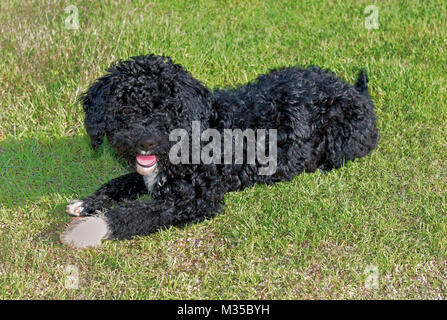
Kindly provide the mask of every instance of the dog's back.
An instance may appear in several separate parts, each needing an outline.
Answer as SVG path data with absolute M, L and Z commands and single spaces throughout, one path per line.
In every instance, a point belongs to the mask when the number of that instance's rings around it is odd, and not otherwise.
M 276 181 L 289 180 L 304 171 L 313 172 L 317 169 L 326 170 L 340 167 L 343 162 L 366 156 L 377 146 L 378 136 L 374 106 L 369 96 L 367 85 L 368 79 L 365 71 L 361 71 L 355 86 L 350 85 L 330 72 L 316 67 L 304 69 L 292 67 L 272 71 L 259 77 L 250 83 L 236 88 L 215 92 L 219 102 L 214 104 L 219 122 L 209 123 L 218 127 L 233 129 L 261 128 L 277 130 L 277 171 L 270 177 L 256 175 L 254 179 L 261 182 L 271 183 Z M 222 119 L 228 119 L 225 123 Z

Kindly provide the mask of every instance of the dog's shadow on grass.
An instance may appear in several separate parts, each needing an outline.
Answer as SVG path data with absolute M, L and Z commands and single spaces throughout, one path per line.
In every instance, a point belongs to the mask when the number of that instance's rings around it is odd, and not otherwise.
M 106 142 L 99 150 L 94 151 L 90 148 L 88 136 L 84 135 L 58 138 L 44 137 L 24 139 L 18 139 L 10 138 L 0 141 L 0 183 L 2 187 L 0 193 L 0 208 L 5 208 L 11 210 L 25 208 L 31 205 L 43 210 L 40 214 L 45 214 L 54 220 L 45 238 L 53 238 L 52 234 L 61 229 L 60 225 L 65 223 L 69 220 L 65 216 L 65 209 L 67 200 L 84 197 L 92 193 L 104 183 L 126 172 L 126 165 L 118 160 L 114 152 Z

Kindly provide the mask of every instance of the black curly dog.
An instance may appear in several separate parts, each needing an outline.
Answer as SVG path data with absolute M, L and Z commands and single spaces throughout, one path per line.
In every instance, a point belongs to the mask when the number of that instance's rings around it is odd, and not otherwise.
M 374 106 L 369 96 L 367 86 L 368 79 L 365 70 L 361 72 L 354 87 L 329 72 L 316 67 L 304 69 L 293 67 L 273 70 L 246 85 L 218 90 L 210 90 L 192 76 L 181 66 L 172 62 L 170 58 L 152 55 L 134 57 L 111 66 L 107 74 L 97 80 L 81 98 L 86 115 L 85 126 L 93 148 L 100 146 L 105 136 L 120 156 L 135 164 L 136 171 L 112 180 L 101 187 L 92 195 L 81 200 L 73 200 L 66 209 L 69 214 L 77 216 L 61 236 L 62 242 L 80 248 L 99 245 L 102 239 L 123 239 L 138 235 L 146 235 L 168 226 L 196 222 L 215 216 L 221 210 L 225 193 L 242 189 L 257 182 L 270 184 L 280 181 L 286 181 L 303 172 L 313 172 L 317 169 L 326 170 L 340 167 L 344 162 L 365 156 L 376 147 L 378 139 Z M 275 173 L 261 176 L 256 170 L 266 165 L 259 162 L 236 164 L 221 163 L 209 164 L 171 163 L 169 156 L 170 149 L 178 141 L 170 141 L 169 136 L 174 129 L 184 129 L 191 137 L 193 121 L 200 121 L 201 131 L 211 127 L 224 135 L 224 129 L 276 129 L 277 164 Z M 140 196 L 150 192 L 151 199 L 137 200 Z

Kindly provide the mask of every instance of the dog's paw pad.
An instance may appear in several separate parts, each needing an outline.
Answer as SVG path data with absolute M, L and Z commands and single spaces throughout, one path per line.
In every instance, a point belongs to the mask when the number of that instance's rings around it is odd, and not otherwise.
M 75 199 L 76 200 L 71 201 L 67 207 L 66 208 L 66 213 L 72 216 L 81 216 L 82 213 L 84 209 L 83 206 L 83 201 Z
M 106 238 L 109 232 L 107 224 L 103 217 L 94 216 L 96 217 L 78 218 L 74 219 L 68 226 L 66 230 L 62 233 L 60 238 L 62 243 L 78 249 L 82 249 L 90 247 L 95 247 L 100 245 L 102 240 Z

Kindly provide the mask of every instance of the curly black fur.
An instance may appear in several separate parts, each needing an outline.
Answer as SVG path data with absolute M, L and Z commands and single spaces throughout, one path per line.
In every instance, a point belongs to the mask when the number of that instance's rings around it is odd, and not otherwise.
M 257 182 L 270 184 L 280 181 L 286 181 L 303 172 L 313 172 L 317 169 L 326 170 L 340 167 L 344 162 L 365 156 L 376 147 L 378 139 L 374 107 L 368 93 L 367 85 L 368 79 L 364 70 L 360 74 L 354 87 L 329 72 L 316 67 L 304 69 L 296 67 L 278 69 L 260 76 L 249 84 L 222 90 L 210 90 L 188 73 L 182 66 L 172 63 L 170 58 L 153 55 L 135 57 L 118 63 L 109 68 L 107 74 L 96 81 L 81 98 L 86 115 L 85 126 L 93 147 L 97 148 L 103 141 L 104 135 L 122 157 L 134 163 L 139 150 L 139 142 L 149 138 L 154 142 L 150 152 L 158 158 L 158 179 L 151 191 L 151 200 L 134 201 L 138 196 L 148 192 L 142 176 L 137 173 L 131 173 L 113 180 L 103 186 L 93 195 L 82 200 L 84 208 L 82 215 L 92 215 L 99 210 L 103 212 L 109 229 L 108 238 L 127 238 L 137 235 L 146 235 L 164 227 L 199 221 L 214 216 L 221 210 L 224 194 L 230 191 L 240 190 Z M 258 175 L 256 170 L 259 165 L 245 164 L 238 165 L 216 164 L 171 164 L 167 155 L 173 143 L 167 138 L 172 130 L 182 128 L 190 133 L 193 120 L 200 121 L 201 129 L 213 128 L 223 132 L 223 128 L 256 129 L 277 129 L 277 171 L 272 175 Z

